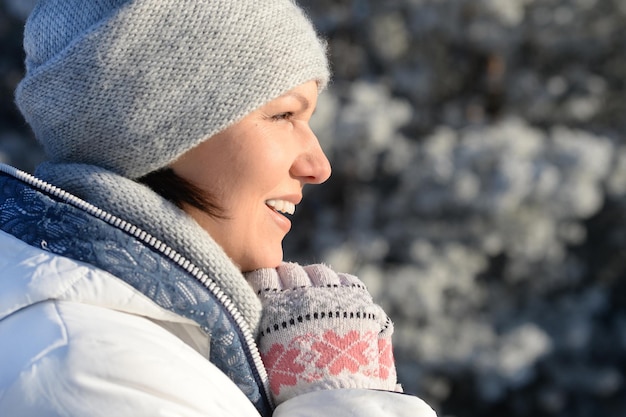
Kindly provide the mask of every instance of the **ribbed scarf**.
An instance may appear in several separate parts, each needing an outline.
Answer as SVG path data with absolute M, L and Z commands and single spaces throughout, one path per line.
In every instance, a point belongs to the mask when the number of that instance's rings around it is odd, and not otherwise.
M 40 164 L 35 173 L 36 176 L 142 229 L 171 247 L 205 272 L 230 298 L 245 318 L 254 332 L 257 328 L 261 312 L 260 301 L 239 270 L 218 244 L 186 213 L 154 192 L 146 186 L 96 166 L 81 164 L 65 164 L 47 162 Z

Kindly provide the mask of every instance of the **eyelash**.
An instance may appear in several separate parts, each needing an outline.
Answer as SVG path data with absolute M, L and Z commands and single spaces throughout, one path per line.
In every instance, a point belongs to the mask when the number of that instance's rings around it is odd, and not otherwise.
M 294 115 L 294 113 L 292 112 L 285 112 L 272 116 L 272 119 L 276 121 L 284 120 L 288 120 L 292 118 Z

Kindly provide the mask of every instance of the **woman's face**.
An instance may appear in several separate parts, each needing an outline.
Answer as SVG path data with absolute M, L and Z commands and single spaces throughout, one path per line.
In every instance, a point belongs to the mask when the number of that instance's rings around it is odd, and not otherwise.
M 197 208 L 187 205 L 182 206 L 215 240 L 244 272 L 265 267 L 277 267 L 283 259 L 282 240 L 290 230 L 291 222 L 286 214 L 293 214 L 294 208 L 302 199 L 302 189 L 305 184 L 319 184 L 328 179 L 331 171 L 330 165 L 308 123 L 316 106 L 318 93 L 316 82 L 310 81 L 295 88 L 251 113 L 234 125 L 182 155 L 171 167 L 176 174 L 193 183 L 208 194 L 223 210 L 224 218 L 216 218 Z

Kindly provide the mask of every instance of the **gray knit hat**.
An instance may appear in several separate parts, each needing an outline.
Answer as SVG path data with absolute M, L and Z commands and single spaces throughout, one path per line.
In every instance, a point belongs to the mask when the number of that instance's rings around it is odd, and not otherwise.
M 237 121 L 250 112 L 305 81 L 316 80 L 323 89 L 330 78 L 325 46 L 300 8 L 290 0 L 41 0 L 26 23 L 24 38 L 27 74 L 16 90 L 16 102 L 52 161 L 86 163 L 100 166 L 130 178 L 136 178 L 167 165 L 183 153 Z

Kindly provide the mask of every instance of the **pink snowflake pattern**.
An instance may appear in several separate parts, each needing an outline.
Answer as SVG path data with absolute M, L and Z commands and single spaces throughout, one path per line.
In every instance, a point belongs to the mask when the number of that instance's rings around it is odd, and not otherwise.
M 378 339 L 379 354 L 380 376 L 383 379 L 388 379 L 390 374 L 395 374 L 395 369 L 392 345 L 391 341 L 387 339 Z
M 305 371 L 305 367 L 295 361 L 301 350 L 293 349 L 286 350 L 282 344 L 273 344 L 267 353 L 262 355 L 262 359 L 268 371 L 271 391 L 275 395 L 280 395 L 281 386 L 296 386 L 298 379 L 298 375 Z
M 368 351 L 371 345 L 371 338 L 377 336 L 371 332 L 360 335 L 358 331 L 350 331 L 341 337 L 331 329 L 323 334 L 322 341 L 314 342 L 311 348 L 320 353 L 320 357 L 316 364 L 317 368 L 328 368 L 331 375 L 339 375 L 344 369 L 352 373 L 357 373 L 361 366 L 367 366 L 372 361 L 371 352 Z

